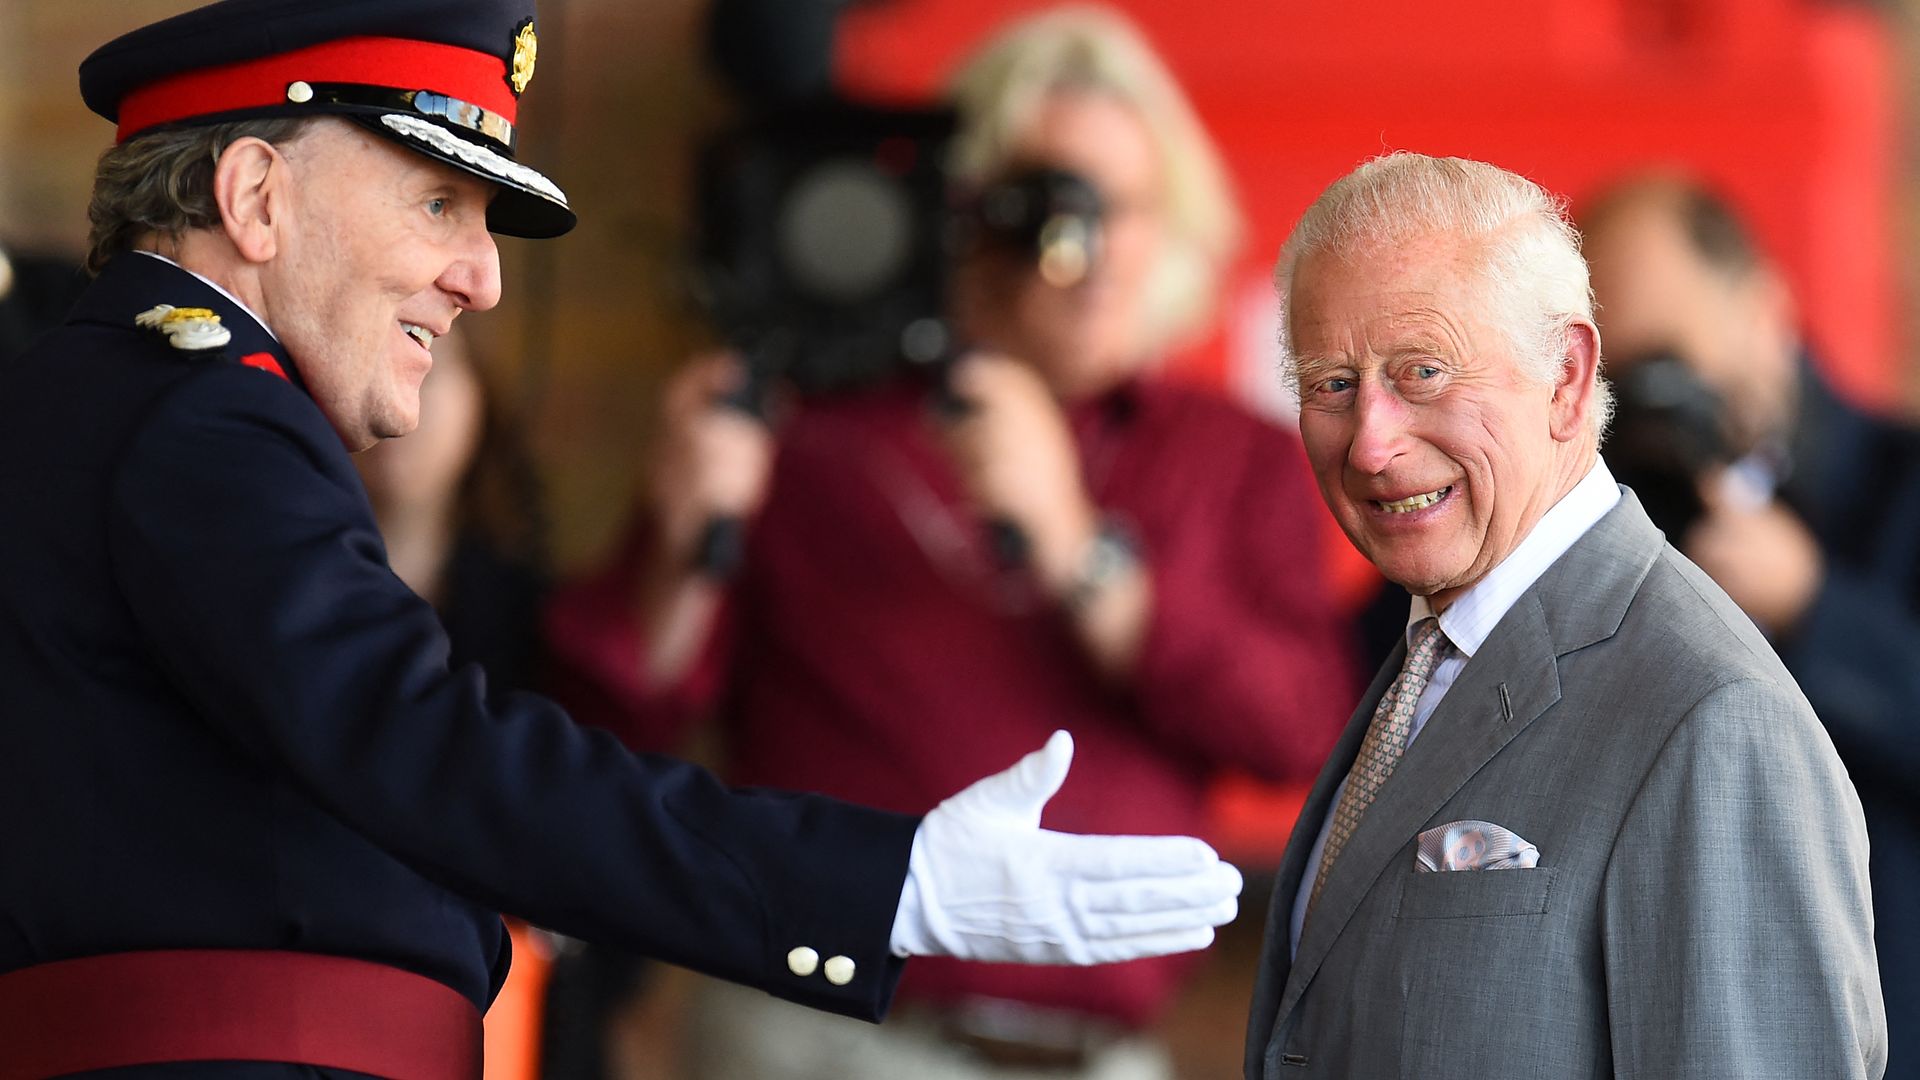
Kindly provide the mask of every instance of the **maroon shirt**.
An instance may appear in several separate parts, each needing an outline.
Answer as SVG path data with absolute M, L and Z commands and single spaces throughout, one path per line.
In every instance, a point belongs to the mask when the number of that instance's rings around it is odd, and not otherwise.
M 1314 776 L 1356 697 L 1346 626 L 1333 613 L 1321 569 L 1321 509 L 1296 438 L 1216 397 L 1165 383 L 1143 381 L 1069 411 L 1091 495 L 1136 534 L 1154 586 L 1149 628 L 1133 675 L 1121 685 L 1102 680 L 1061 610 L 1042 596 L 1024 571 L 999 565 L 926 414 L 924 393 L 905 387 L 809 403 L 784 427 L 768 500 L 748 535 L 746 559 L 704 660 L 676 687 L 643 686 L 637 664 L 643 649 L 630 605 L 646 551 L 637 540 L 608 572 L 560 593 L 547 626 L 577 718 L 610 727 L 638 749 L 674 749 L 692 723 L 717 709 L 726 726 L 730 776 L 736 783 L 816 791 L 884 808 L 923 813 L 948 795 L 1039 747 L 1056 727 L 1071 730 L 1078 746 L 1071 774 L 1044 814 L 1047 828 L 1096 833 L 1192 833 L 1204 828 L 1203 793 L 1216 769 L 1233 768 L 1278 781 Z M 899 996 L 922 1002 L 988 995 L 1083 1011 L 1143 1026 L 1166 1006 L 1192 958 L 1173 957 L 1099 968 L 1011 967 L 923 957 L 910 965 Z

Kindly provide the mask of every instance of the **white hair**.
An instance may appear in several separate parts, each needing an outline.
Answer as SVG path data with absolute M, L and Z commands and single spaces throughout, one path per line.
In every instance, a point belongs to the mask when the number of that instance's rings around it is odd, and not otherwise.
M 1009 165 L 1019 140 L 1051 93 L 1084 92 L 1106 95 L 1131 108 L 1142 121 L 1163 170 L 1165 243 L 1148 285 L 1143 323 L 1147 347 L 1154 352 L 1204 328 L 1214 306 L 1220 273 L 1239 247 L 1242 218 L 1220 157 L 1175 79 L 1138 31 L 1124 17 L 1104 7 L 1074 6 L 1043 13 L 1015 23 L 978 52 L 955 77 L 950 93 L 961 118 L 949 165 L 956 181 L 976 186 L 992 181 Z
M 1330 185 L 1304 214 L 1282 248 L 1274 278 L 1283 295 L 1280 337 L 1283 379 L 1298 392 L 1289 324 L 1291 282 L 1302 259 L 1311 253 L 1356 253 L 1393 247 L 1421 237 L 1445 235 L 1478 245 L 1478 271 L 1495 319 L 1527 378 L 1550 385 L 1567 360 L 1570 327 L 1576 320 L 1594 323 L 1595 305 L 1578 233 L 1567 216 L 1566 202 L 1531 180 L 1484 162 L 1399 151 L 1372 159 Z M 1613 410 L 1612 388 L 1597 370 L 1592 425 L 1596 436 L 1603 435 Z

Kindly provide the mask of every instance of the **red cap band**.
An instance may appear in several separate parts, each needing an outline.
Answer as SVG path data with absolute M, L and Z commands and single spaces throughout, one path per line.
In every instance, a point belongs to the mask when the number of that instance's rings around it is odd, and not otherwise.
M 288 104 L 287 89 L 291 82 L 360 84 L 403 90 L 427 90 L 474 104 L 503 116 L 510 124 L 516 120 L 518 100 L 506 79 L 506 60 L 499 56 L 445 44 L 390 38 L 361 37 L 342 39 L 283 54 L 184 73 L 153 83 L 129 94 L 119 103 L 117 143 L 154 126 L 199 116 Z M 406 85 L 396 85 L 396 77 L 403 77 Z

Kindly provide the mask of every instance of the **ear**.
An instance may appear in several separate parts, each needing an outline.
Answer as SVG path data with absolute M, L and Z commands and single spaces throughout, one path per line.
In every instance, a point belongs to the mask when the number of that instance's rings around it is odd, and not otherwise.
M 1550 431 L 1556 442 L 1571 442 L 1590 432 L 1589 416 L 1594 404 L 1596 375 L 1600 357 L 1600 340 L 1598 330 L 1591 321 L 1575 317 L 1567 327 L 1566 355 L 1556 375 L 1550 411 Z
M 213 192 L 223 231 L 243 259 L 257 265 L 275 258 L 279 244 L 279 231 L 288 220 L 291 175 L 288 163 L 275 147 L 261 139 L 249 137 L 236 140 L 221 153 L 214 167 Z

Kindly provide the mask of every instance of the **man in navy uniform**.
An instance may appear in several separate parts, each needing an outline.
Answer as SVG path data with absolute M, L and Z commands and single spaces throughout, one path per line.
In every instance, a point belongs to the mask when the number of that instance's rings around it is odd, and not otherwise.
M 691 765 L 633 755 L 531 695 L 491 695 L 479 669 L 448 670 L 446 641 L 430 607 L 393 577 L 349 453 L 412 430 L 433 344 L 462 312 L 492 307 L 502 289 L 492 232 L 553 237 L 575 222 L 559 187 L 513 158 L 515 107 L 537 64 L 531 0 L 226 0 L 121 36 L 82 64 L 82 95 L 120 129 L 95 178 L 90 288 L 67 323 L 0 372 L 0 670 L 0 1080 L 68 1074 L 477 1077 L 479 1015 L 504 977 L 509 955 L 497 909 L 856 1017 L 878 1018 L 910 954 L 1046 963 L 1107 962 L 1202 947 L 1234 912 L 1239 876 L 1196 839 L 1073 836 L 1039 829 L 1040 812 L 1071 760 L 1066 735 L 914 819 L 802 795 L 728 790 Z

